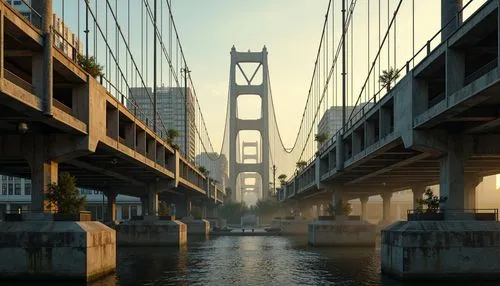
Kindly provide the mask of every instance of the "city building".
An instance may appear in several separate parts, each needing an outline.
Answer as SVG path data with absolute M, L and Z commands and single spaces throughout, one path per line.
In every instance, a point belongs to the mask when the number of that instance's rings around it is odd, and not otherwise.
M 0 175 L 0 214 L 7 212 L 25 212 L 30 211 L 31 205 L 31 180 L 22 178 Z M 139 198 L 123 195 L 118 195 L 116 199 L 116 221 L 124 221 L 129 220 L 133 216 L 142 214 L 142 206 Z M 107 200 L 103 193 L 97 190 L 79 189 L 81 195 L 85 196 L 87 201 L 86 209 L 92 213 L 92 217 L 97 220 L 104 220 L 106 213 L 106 208 Z
M 227 157 L 223 154 L 219 155 L 218 153 L 214 152 L 208 153 L 204 152 L 197 155 L 195 159 L 195 163 L 199 166 L 204 166 L 209 172 L 209 176 L 214 179 L 218 181 L 224 188 L 228 185 L 228 162 Z M 211 160 L 214 158 L 219 158 L 216 160 Z
M 342 128 L 342 119 L 343 113 L 342 106 L 332 106 L 324 113 L 318 125 L 318 134 L 326 134 L 332 137 L 336 132 Z M 365 106 L 365 103 L 361 103 L 360 105 L 355 107 L 353 106 L 346 106 L 346 120 L 348 120 L 352 112 L 352 117 L 355 117 L 357 113 L 361 110 L 361 108 Z M 372 103 L 368 103 L 366 109 L 373 105 Z
M 159 133 L 162 137 L 166 138 L 162 125 L 167 129 L 174 129 L 178 131 L 179 135 L 173 143 L 178 145 L 181 152 L 191 161 L 195 161 L 195 138 L 196 134 L 194 97 L 190 89 L 188 89 L 187 104 L 187 133 L 185 130 L 185 88 L 181 87 L 157 87 L 157 110 L 158 114 L 157 123 Z M 131 88 L 131 94 L 132 100 L 127 101 L 127 107 L 132 110 L 136 107 L 138 116 L 152 128 L 153 109 L 152 98 L 153 93 L 152 88 L 140 88 Z M 185 139 L 187 135 L 187 150 L 185 149 Z

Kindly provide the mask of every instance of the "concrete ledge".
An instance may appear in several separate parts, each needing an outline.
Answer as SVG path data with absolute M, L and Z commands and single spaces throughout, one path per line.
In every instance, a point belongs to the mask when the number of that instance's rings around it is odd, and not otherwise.
M 321 221 L 317 220 L 309 224 L 308 239 L 309 244 L 315 246 L 354 246 L 361 247 L 359 246 L 373 247 L 376 243 L 376 225 L 363 221 L 351 221 L 345 220 Z
M 157 220 L 138 220 L 136 221 L 129 221 L 121 224 L 117 231 L 117 244 L 120 246 L 178 246 L 186 244 L 187 240 L 187 228 L 185 224 L 179 221 Z
M 381 242 L 381 272 L 402 280 L 457 280 L 500 279 L 500 236 L 500 222 L 494 221 L 472 221 L 420 221 L 398 222 L 388 227 L 382 231 Z
M 116 268 L 116 235 L 115 231 L 99 222 L 92 221 L 88 222 L 52 221 L 24 221 L 22 222 L 0 222 L 0 256 L 7 259 L 0 259 L 0 279 L 21 280 L 75 280 L 90 281 L 114 272 Z

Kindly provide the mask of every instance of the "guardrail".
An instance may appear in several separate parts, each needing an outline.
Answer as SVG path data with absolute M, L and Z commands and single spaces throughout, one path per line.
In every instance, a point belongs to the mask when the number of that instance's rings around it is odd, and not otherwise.
M 498 221 L 498 209 L 453 209 L 431 210 L 412 209 L 407 211 L 407 221 L 444 221 L 446 216 L 451 216 L 458 219 L 463 220 L 490 221 Z

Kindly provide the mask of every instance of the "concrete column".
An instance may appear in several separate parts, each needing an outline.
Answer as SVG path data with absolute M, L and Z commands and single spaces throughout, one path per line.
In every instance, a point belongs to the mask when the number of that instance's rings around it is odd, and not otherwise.
M 458 20 L 456 17 L 457 14 L 461 9 L 463 5 L 462 0 L 441 0 L 441 27 L 443 30 L 441 34 L 442 41 L 444 41 L 455 31 L 456 31 L 459 26 L 462 22 L 462 15 L 459 15 Z
M 413 187 L 412 185 L 413 201 L 413 209 L 417 209 L 419 205 L 418 202 L 419 200 L 423 198 L 423 195 L 427 187 L 423 185 L 414 185 Z
M 141 205 L 142 213 L 143 217 L 145 215 L 149 215 L 148 208 L 148 198 L 147 196 L 143 196 L 142 198 L 141 196 Z
M 147 202 L 148 210 L 148 214 L 151 216 L 157 216 L 158 214 L 158 193 L 155 187 L 153 186 L 149 186 L 148 191 L 148 198 Z
M 106 213 L 105 222 L 112 222 L 116 221 L 116 199 L 117 195 L 116 191 L 106 191 L 105 193 L 107 200 Z
M 465 203 L 465 208 L 468 209 L 475 209 L 476 207 L 476 189 L 478 185 L 482 182 L 483 178 L 471 175 L 465 177 L 464 180 Z
M 460 50 L 452 48 L 448 48 L 446 51 L 446 96 L 448 97 L 450 96 L 464 86 L 465 72 L 465 57 L 464 53 Z
M 31 210 L 36 211 L 50 211 L 50 206 L 48 201 L 46 198 L 46 193 L 48 193 L 48 187 L 50 184 L 58 182 L 58 163 L 53 161 L 47 160 L 45 155 L 46 151 L 46 141 L 44 137 L 40 136 L 35 136 L 32 141 L 29 140 L 32 147 L 26 157 L 30 165 L 31 170 L 32 190 Z
M 440 159 L 440 197 L 447 197 L 447 200 L 440 205 L 442 209 L 463 209 L 465 205 L 464 186 L 464 175 L 463 158 L 456 152 L 450 148 L 447 155 Z
M 334 217 L 338 211 L 339 212 L 342 208 L 342 201 L 343 195 L 341 190 L 339 189 L 335 189 L 332 194 L 332 200 L 331 204 L 333 205 L 334 213 L 335 211 Z
M 52 15 L 53 15 L 52 8 L 52 0 L 43 1 L 44 5 L 42 7 L 42 26 L 41 30 L 43 34 L 43 79 L 43 110 L 45 115 L 52 116 L 53 88 L 53 46 Z
M 387 222 L 393 221 L 391 219 L 391 203 L 392 193 L 388 192 L 386 193 L 382 193 L 381 196 L 383 200 L 383 216 L 382 221 Z
M 364 142 L 362 142 L 362 136 L 359 135 L 358 132 L 353 132 L 352 135 L 352 155 L 354 156 L 360 152 L 362 151 L 362 144 L 364 144 Z
M 367 220 L 367 203 L 369 198 L 368 196 L 364 196 L 360 198 L 361 206 L 361 220 Z
M 392 110 L 388 108 L 381 107 L 380 109 L 379 116 L 379 126 L 380 138 L 382 138 L 389 134 L 391 130 L 391 112 Z
M 374 122 L 370 120 L 366 120 L 364 126 L 365 138 L 365 148 L 371 145 L 377 141 L 378 141 L 378 138 L 375 138 L 376 134 L 375 133 L 375 126 Z

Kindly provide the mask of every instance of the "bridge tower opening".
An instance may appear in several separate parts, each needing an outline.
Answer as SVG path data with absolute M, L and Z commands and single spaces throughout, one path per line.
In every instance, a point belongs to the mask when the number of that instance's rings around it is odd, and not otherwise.
M 230 79 L 229 108 L 229 151 L 230 187 L 233 190 L 232 195 L 232 201 L 241 201 L 245 192 L 256 191 L 249 186 L 245 191 L 239 191 L 237 187 L 246 186 L 238 181 L 241 173 L 253 173 L 258 174 L 262 186 L 258 197 L 265 199 L 268 197 L 268 188 L 264 187 L 268 185 L 270 168 L 269 161 L 269 111 L 268 73 L 267 50 L 265 46 L 261 52 L 238 52 L 233 45 L 231 52 Z M 244 142 L 244 146 L 237 146 L 241 143 L 237 135 L 242 131 L 247 131 L 249 130 L 257 131 L 261 134 L 258 160 L 245 163 L 244 160 L 239 160 L 238 150 L 243 150 L 254 143 Z M 238 97 L 251 95 L 260 97 L 260 117 L 249 119 L 244 119 L 238 116 Z

